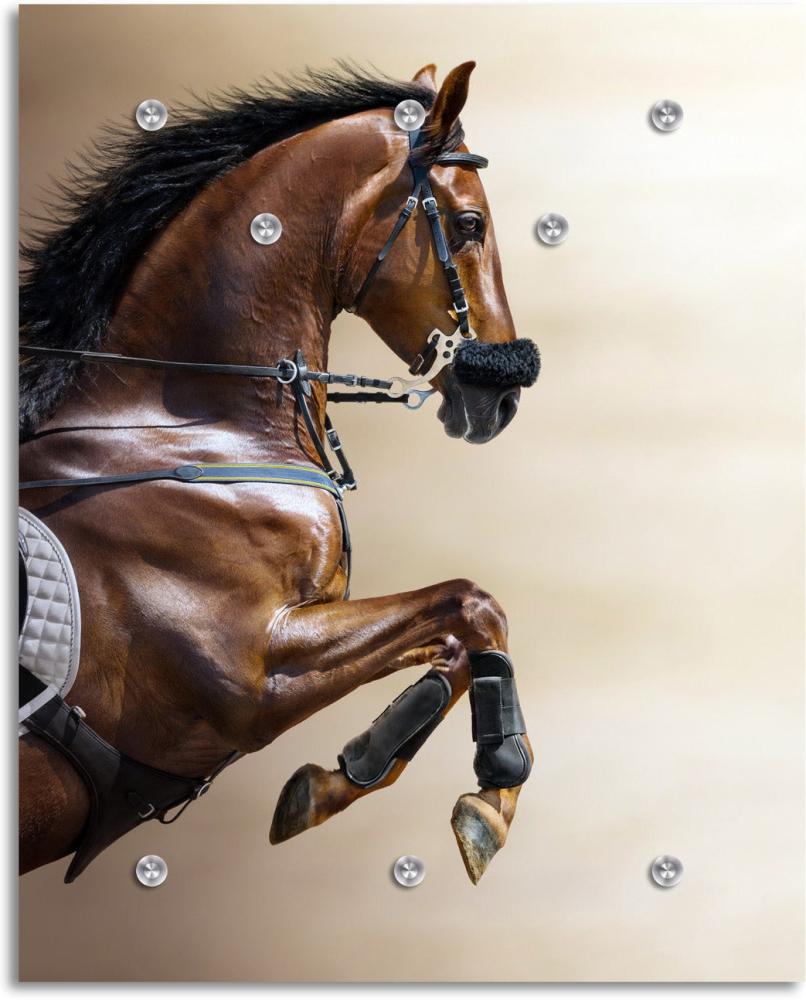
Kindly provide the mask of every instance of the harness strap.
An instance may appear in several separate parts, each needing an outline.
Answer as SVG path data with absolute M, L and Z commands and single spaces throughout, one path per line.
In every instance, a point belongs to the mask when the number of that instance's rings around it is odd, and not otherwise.
M 171 469 L 152 470 L 118 475 L 38 480 L 19 483 L 20 490 L 41 488 L 107 485 L 160 480 L 171 480 L 189 483 L 226 483 L 245 482 L 278 483 L 310 486 L 323 489 L 340 498 L 339 488 L 330 477 L 314 466 L 309 467 L 283 464 L 195 463 Z
M 90 796 L 90 814 L 76 851 L 65 876 L 65 882 L 71 882 L 109 845 L 146 820 L 155 818 L 164 820 L 168 810 L 195 800 L 208 790 L 214 777 L 241 754 L 234 751 L 206 777 L 184 777 L 165 772 L 135 760 L 107 743 L 86 723 L 78 712 L 57 695 L 25 720 L 25 725 L 30 731 L 60 751 L 73 765 L 87 786 Z
M 202 374 L 214 374 L 275 379 L 285 385 L 299 377 L 302 381 L 344 385 L 350 387 L 388 389 L 392 388 L 392 380 L 358 375 L 305 370 L 299 374 L 295 363 L 287 359 L 281 360 L 277 366 L 266 366 L 181 362 L 152 358 L 145 358 L 102 352 L 51 348 L 21 344 L 18 349 L 20 355 L 27 357 L 38 357 L 48 360 L 61 360 L 187 372 Z
M 333 497 L 336 503 L 341 525 L 347 583 L 344 599 L 349 598 L 352 562 L 352 553 L 349 530 L 341 490 L 332 477 L 317 467 L 282 464 L 198 463 L 175 468 L 106 476 L 70 478 L 29 481 L 18 484 L 20 490 L 54 488 L 87 487 L 164 480 L 171 480 L 191 484 L 229 483 L 252 482 L 269 484 L 274 483 L 305 486 L 323 489 Z M 352 478 L 352 471 L 340 449 L 335 453 L 343 458 L 345 476 Z
M 413 213 L 419 201 L 419 185 L 415 185 L 414 190 L 407 200 L 394 225 L 390 235 L 373 262 L 367 275 L 354 299 L 353 304 L 346 310 L 352 313 L 356 311 L 385 258 Z
M 429 180 L 429 167 L 410 162 L 414 183 L 412 192 L 398 216 L 389 236 L 373 262 L 348 311 L 355 313 L 383 262 L 414 211 L 420 199 L 429 221 L 433 243 L 437 257 L 443 267 L 449 286 L 453 308 L 457 315 L 458 326 L 463 335 L 467 335 L 469 328 L 468 312 L 469 308 L 457 269 L 453 262 L 440 220 L 438 207 Z M 439 165 L 470 166 L 478 168 L 485 168 L 489 162 L 484 156 L 456 151 L 440 155 L 434 162 Z M 425 135 L 421 129 L 408 133 L 410 152 L 415 150 Z M 426 367 L 425 351 L 414 360 L 410 370 L 411 374 L 417 374 Z
M 392 397 L 382 393 L 369 393 L 365 392 L 349 393 L 335 392 L 337 393 L 329 393 L 327 397 L 328 402 L 337 403 L 350 402 L 365 403 L 369 402 L 378 403 L 401 403 L 407 405 L 407 398 L 404 396 Z

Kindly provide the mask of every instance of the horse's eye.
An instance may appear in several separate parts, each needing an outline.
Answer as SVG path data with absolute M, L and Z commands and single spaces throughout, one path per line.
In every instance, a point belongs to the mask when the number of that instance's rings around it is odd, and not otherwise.
M 483 218 L 480 214 L 473 212 L 464 212 L 457 215 L 455 219 L 455 226 L 457 234 L 467 239 L 480 239 L 484 232 L 484 222 Z

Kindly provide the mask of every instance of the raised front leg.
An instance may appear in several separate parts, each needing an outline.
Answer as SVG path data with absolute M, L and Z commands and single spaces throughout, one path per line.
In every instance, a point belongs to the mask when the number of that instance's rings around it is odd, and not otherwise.
M 282 790 L 272 826 L 271 841 L 277 843 L 325 821 L 362 796 L 396 781 L 423 740 L 472 683 L 476 769 L 482 791 L 460 797 L 451 820 L 468 874 L 476 883 L 494 854 L 503 846 L 512 820 L 519 791 L 531 768 L 532 752 L 523 728 L 506 648 L 506 618 L 495 600 L 468 581 L 459 580 L 403 595 L 299 609 L 288 613 L 277 625 L 270 646 L 270 712 L 275 735 L 362 684 L 415 664 L 432 663 L 432 669 L 420 683 L 411 687 L 367 731 L 344 748 L 340 768 L 329 772 L 311 763 L 299 769 Z M 442 683 L 432 680 L 436 671 Z

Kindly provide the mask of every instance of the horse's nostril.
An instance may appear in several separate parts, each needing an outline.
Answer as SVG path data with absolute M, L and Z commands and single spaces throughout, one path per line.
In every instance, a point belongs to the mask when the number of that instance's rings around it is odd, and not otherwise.
M 502 398 L 499 403 L 498 411 L 499 421 L 499 430 L 505 428 L 511 421 L 517 412 L 520 394 L 518 388 L 507 392 Z

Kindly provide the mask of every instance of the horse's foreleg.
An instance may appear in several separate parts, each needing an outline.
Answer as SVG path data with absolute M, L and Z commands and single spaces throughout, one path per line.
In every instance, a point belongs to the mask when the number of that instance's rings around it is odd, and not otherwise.
M 388 771 L 374 783 L 361 785 L 349 779 L 343 765 L 329 771 L 315 764 L 302 765 L 289 779 L 281 792 L 275 811 L 270 833 L 270 843 L 277 844 L 324 822 L 364 796 L 393 784 L 404 771 L 411 756 L 394 758 Z M 469 667 L 465 650 L 455 637 L 449 636 L 444 645 L 411 650 L 396 660 L 383 671 L 383 676 L 407 667 L 428 665 L 444 677 L 451 689 L 446 705 L 438 712 L 440 722 L 467 689 L 469 681 Z
M 469 680 L 464 650 L 473 662 L 474 721 L 481 724 L 475 763 L 482 791 L 461 797 L 453 813 L 453 827 L 470 877 L 476 883 L 496 851 L 503 845 L 513 817 L 519 789 L 531 766 L 531 749 L 520 725 L 512 723 L 520 717 L 510 671 L 483 654 L 506 649 L 506 620 L 495 600 L 467 581 L 456 581 L 405 595 L 316 608 L 308 607 L 289 613 L 290 627 L 274 650 L 296 653 L 292 660 L 285 659 L 282 678 L 274 678 L 274 694 L 290 698 L 286 710 L 279 704 L 281 730 L 289 727 L 284 713 L 309 715 L 323 705 L 312 703 L 318 686 L 327 703 L 363 683 L 419 661 L 416 650 L 438 644 L 447 652 L 437 667 L 451 688 L 446 702 L 439 705 L 441 718 L 466 690 Z M 272 841 L 276 843 L 322 822 L 362 796 L 394 782 L 407 764 L 411 718 L 392 718 L 383 725 L 384 714 L 373 727 L 346 747 L 360 765 L 329 772 L 310 764 L 296 772 L 281 794 L 272 828 Z M 393 765 L 370 784 L 356 784 L 356 775 L 367 778 L 361 755 L 366 744 L 371 752 L 395 749 L 394 738 L 401 740 Z M 423 714 L 423 730 L 432 731 L 436 714 L 423 698 L 411 695 L 420 685 L 413 685 L 400 698 L 412 702 L 405 707 Z M 377 723 L 386 745 L 372 747 L 373 731 Z M 293 690 L 295 679 L 308 681 L 306 696 Z

